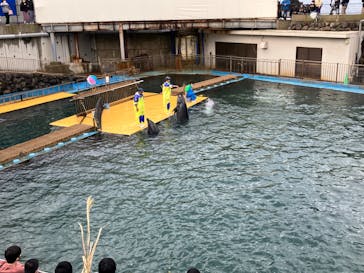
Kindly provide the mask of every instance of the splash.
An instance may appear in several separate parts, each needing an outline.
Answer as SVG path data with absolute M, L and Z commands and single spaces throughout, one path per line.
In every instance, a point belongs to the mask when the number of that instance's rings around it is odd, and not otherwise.
M 213 113 L 213 109 L 215 104 L 213 100 L 209 98 L 208 98 L 206 103 L 205 106 L 205 114 L 210 115 Z

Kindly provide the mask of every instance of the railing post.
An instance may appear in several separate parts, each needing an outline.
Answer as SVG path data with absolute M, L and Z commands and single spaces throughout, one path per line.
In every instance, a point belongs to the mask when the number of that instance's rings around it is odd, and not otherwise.
M 232 56 L 230 56 L 229 61 L 229 72 L 232 72 Z
M 279 59 L 278 62 L 278 76 L 280 76 L 281 72 L 281 59 Z
M 336 68 L 336 83 L 338 83 L 338 75 L 339 63 L 337 63 Z
M 210 51 L 210 69 L 212 69 L 212 53 Z
M 304 78 L 304 74 L 305 64 L 305 60 L 303 60 L 302 63 L 302 68 L 301 72 L 302 70 L 301 76 L 302 80 Z

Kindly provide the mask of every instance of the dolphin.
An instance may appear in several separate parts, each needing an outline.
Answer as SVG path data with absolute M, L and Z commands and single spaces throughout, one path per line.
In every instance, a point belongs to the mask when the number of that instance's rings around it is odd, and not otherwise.
M 185 123 L 189 120 L 189 116 L 187 107 L 186 102 L 183 95 L 181 94 L 179 94 L 177 100 L 177 105 L 175 109 L 174 110 L 176 116 L 177 122 L 178 123 L 183 124 L 181 123 Z
M 160 130 L 157 124 L 156 124 L 151 120 L 147 118 L 148 127 L 147 132 L 149 136 L 156 136 L 158 135 Z
M 104 107 L 103 101 L 101 97 L 97 100 L 97 102 L 95 108 L 94 114 L 93 118 L 97 129 L 101 130 L 102 126 L 101 120 L 102 114 Z

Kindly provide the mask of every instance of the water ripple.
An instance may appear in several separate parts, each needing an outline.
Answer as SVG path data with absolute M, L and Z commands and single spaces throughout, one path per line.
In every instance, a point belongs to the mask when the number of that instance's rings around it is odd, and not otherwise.
M 362 257 L 364 249 L 364 186 L 363 182 L 364 150 L 364 97 L 359 95 L 252 81 L 246 81 L 210 91 L 206 94 L 216 102 L 212 113 L 205 113 L 203 104 L 191 109 L 189 124 L 177 127 L 172 120 L 160 123 L 161 133 L 157 138 L 149 138 L 143 133 L 128 137 L 105 135 L 95 136 L 34 159 L 27 163 L 1 172 L 0 211 L 4 220 L 0 226 L 3 248 L 12 243 L 18 243 L 23 247 L 24 259 L 34 257 L 41 259 L 42 269 L 51 273 L 59 260 L 66 259 L 72 262 L 76 271 L 81 270 L 81 248 L 78 222 L 85 224 L 84 205 L 87 196 L 92 195 L 96 201 L 91 218 L 94 236 L 98 227 L 105 227 L 94 261 L 109 255 L 117 261 L 119 272 L 185 272 L 188 267 L 195 266 L 206 272 L 361 272 L 364 268 Z M 156 86 L 160 78 L 145 81 L 144 85 Z M 8 126 L 13 117 L 9 115 L 0 126 Z

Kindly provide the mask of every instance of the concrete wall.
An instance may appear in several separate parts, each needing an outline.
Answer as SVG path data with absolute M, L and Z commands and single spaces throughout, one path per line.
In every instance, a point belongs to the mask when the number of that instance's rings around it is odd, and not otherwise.
M 301 47 L 322 48 L 322 62 L 327 64 L 322 65 L 321 80 L 336 81 L 335 77 L 343 78 L 346 72 L 343 67 L 340 71 L 338 76 L 330 70 L 336 70 L 338 64 L 354 64 L 357 48 L 357 32 L 334 32 L 290 31 L 283 31 L 267 30 L 265 31 L 229 31 L 226 36 L 224 33 L 212 33 L 206 34 L 205 51 L 206 56 L 210 54 L 215 55 L 215 42 L 221 42 L 238 43 L 257 44 L 257 73 L 277 75 L 279 70 L 281 76 L 295 76 L 295 70 L 296 48 Z M 267 46 L 263 49 L 263 45 Z M 279 66 L 279 59 L 281 62 Z
M 41 55 L 41 51 L 40 50 L 42 41 L 46 38 L 27 38 L 25 39 L 18 39 L 0 40 L 0 69 L 3 70 L 28 71 L 32 71 L 40 68 L 40 62 L 35 60 L 39 60 Z
M 166 55 L 171 54 L 171 33 L 140 33 L 141 34 L 133 33 L 129 33 L 125 36 L 127 41 L 126 43 L 127 45 L 126 47 L 128 58 L 132 58 L 138 56 Z
M 276 18 L 277 10 L 277 2 L 270 0 L 227 0 L 223 1 L 219 0 L 190 0 L 178 1 L 156 0 L 136 0 L 132 1 L 118 0 L 99 1 L 95 0 L 51 0 L 34 0 L 36 19 L 38 23 L 93 22 L 128 21 L 143 21 L 176 20 L 208 19 L 259 18 Z

